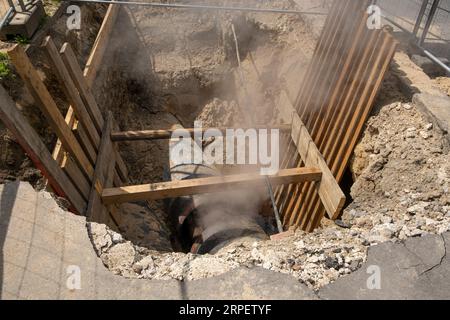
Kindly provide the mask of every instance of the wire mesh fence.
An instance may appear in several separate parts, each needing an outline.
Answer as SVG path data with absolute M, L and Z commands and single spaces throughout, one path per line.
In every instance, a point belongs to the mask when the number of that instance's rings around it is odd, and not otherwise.
M 422 46 L 432 51 L 436 55 L 450 59 L 450 0 L 379 0 L 377 4 L 381 7 L 384 15 L 411 34 L 417 37 L 417 43 Z

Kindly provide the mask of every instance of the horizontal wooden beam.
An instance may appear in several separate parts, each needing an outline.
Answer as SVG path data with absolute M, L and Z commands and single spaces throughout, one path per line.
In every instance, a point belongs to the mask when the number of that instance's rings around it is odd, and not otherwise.
M 323 175 L 320 183 L 318 186 L 318 193 L 330 219 L 337 219 L 345 204 L 346 197 L 329 168 L 325 160 L 312 139 L 307 129 L 296 112 L 293 113 L 292 136 L 293 142 L 294 142 L 302 159 L 306 166 L 316 167 L 320 169 Z
M 240 175 L 235 175 L 195 179 L 133 186 L 117 188 L 104 189 L 102 195 L 102 199 L 105 204 L 117 204 L 129 202 L 149 200 L 157 200 L 201 194 L 224 192 L 231 189 L 242 188 L 265 187 L 265 176 L 257 174 L 242 174 Z M 277 175 L 269 176 L 272 185 L 276 186 L 284 184 L 290 184 L 321 180 L 322 174 L 320 170 L 315 168 L 298 168 L 296 169 L 288 169 L 279 171 Z
M 173 130 L 149 130 L 137 131 L 115 132 L 111 133 L 111 137 L 114 142 L 132 141 L 151 140 L 156 140 L 171 139 L 173 134 L 176 131 L 172 129 Z M 272 130 L 272 129 L 276 130 L 277 129 L 284 133 L 290 132 L 291 128 L 291 124 L 282 124 L 284 125 L 272 126 L 271 127 L 265 126 L 256 126 L 250 129 L 262 130 L 263 129 Z M 203 135 L 207 130 L 218 130 L 223 133 L 225 133 L 227 129 L 231 129 L 235 130 L 240 129 L 246 131 L 250 128 L 233 128 L 220 127 L 216 128 L 202 128 L 201 131 Z M 188 129 L 183 129 L 190 133 L 193 136 L 195 128 L 186 128 Z

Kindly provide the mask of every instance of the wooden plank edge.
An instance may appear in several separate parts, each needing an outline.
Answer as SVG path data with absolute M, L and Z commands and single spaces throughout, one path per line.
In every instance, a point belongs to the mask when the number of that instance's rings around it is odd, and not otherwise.
M 297 113 L 293 113 L 292 138 L 298 149 L 298 151 L 302 159 L 308 167 L 318 167 L 322 173 L 322 179 L 318 185 L 317 190 L 327 212 L 328 216 L 332 219 L 340 215 L 340 211 L 345 203 L 346 197 L 329 168 L 325 160 L 314 143 L 306 128 Z
M 198 194 L 206 194 L 210 193 L 223 192 L 230 188 L 234 188 L 254 186 L 265 186 L 265 176 L 257 174 L 244 174 L 242 175 L 235 175 L 185 180 L 141 185 L 116 188 L 104 189 L 102 193 L 102 198 L 105 204 L 118 204 L 127 202 L 151 200 L 158 200 L 183 196 L 188 196 Z M 316 168 L 299 168 L 295 169 L 288 169 L 279 171 L 277 175 L 268 176 L 273 186 L 311 181 L 320 181 L 322 178 L 322 172 Z

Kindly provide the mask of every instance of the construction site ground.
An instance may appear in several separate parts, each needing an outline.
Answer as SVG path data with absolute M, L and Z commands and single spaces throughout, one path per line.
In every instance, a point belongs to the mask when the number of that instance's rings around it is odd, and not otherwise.
M 370 248 L 367 261 L 357 272 L 317 291 L 311 290 L 291 276 L 259 268 L 237 268 L 218 277 L 194 281 L 128 279 L 111 273 L 97 256 L 86 228 L 86 220 L 63 211 L 49 193 L 35 191 L 29 183 L 16 182 L 0 186 L 1 202 L 0 246 L 2 246 L 0 299 L 196 299 L 200 300 L 217 299 L 281 299 L 285 300 L 328 299 L 448 299 L 450 279 L 450 260 L 446 250 L 450 244 L 450 232 L 439 235 L 429 235 L 396 243 L 390 242 Z M 368 267 L 375 264 L 382 269 L 380 290 L 367 290 Z M 73 265 L 81 270 L 81 287 L 70 291 L 70 277 L 73 273 Z
M 64 210 L 50 194 L 42 190 L 43 179 L 8 132 L 0 125 L 1 137 L 0 184 L 0 278 L 1 298 L 55 299 L 59 298 L 192 299 L 434 299 L 450 299 L 450 259 L 446 252 L 450 241 L 450 180 L 449 143 L 450 105 L 448 77 L 432 79 L 411 61 L 402 45 L 395 57 L 350 165 L 346 187 L 350 201 L 339 223 L 325 220 L 321 228 L 312 233 L 296 232 L 291 236 L 275 241 L 242 240 L 227 246 L 214 255 L 197 255 L 173 252 L 170 239 L 171 232 L 162 203 L 132 204 L 122 206 L 125 221 L 118 233 L 101 224 L 91 223 Z M 166 10 L 121 10 L 108 52 L 114 52 L 105 63 L 113 72 L 102 73 L 99 80 L 110 83 L 111 92 L 96 92 L 97 99 L 107 101 L 103 107 L 112 111 L 121 129 L 130 130 L 167 128 L 178 123 L 191 128 L 195 120 L 202 120 L 205 126 L 238 126 L 250 115 L 258 124 L 277 124 L 276 105 L 284 94 L 293 97 L 314 49 L 321 22 L 292 16 L 249 14 L 234 16 L 225 14 L 208 15 Z M 168 145 L 163 142 L 120 144 L 120 150 L 130 169 L 131 183 L 161 182 L 168 159 Z M 105 7 L 97 6 L 97 10 L 87 9 L 86 22 L 92 26 L 68 37 L 57 32 L 63 18 L 51 30 L 60 43 L 67 41 L 78 45 L 77 53 L 82 65 L 95 38 Z M 16 77 L 1 81 L 51 149 L 56 138 L 49 134 L 29 95 Z M 68 105 L 42 54 L 37 50 L 30 53 L 63 111 Z M 231 23 L 244 41 L 240 46 L 245 87 L 238 83 L 236 54 Z M 68 290 L 66 283 L 70 266 L 81 267 L 82 290 Z M 368 268 L 375 265 L 381 269 L 381 290 L 367 290 Z M 299 9 L 303 2 L 276 0 L 273 6 Z M 226 173 L 234 168 L 222 168 Z

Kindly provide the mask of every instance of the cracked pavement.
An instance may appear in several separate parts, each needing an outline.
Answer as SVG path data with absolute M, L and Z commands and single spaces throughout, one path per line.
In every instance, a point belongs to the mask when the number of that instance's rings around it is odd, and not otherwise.
M 313 299 L 450 299 L 450 258 L 447 254 L 447 248 L 450 243 L 450 232 L 439 235 L 429 235 L 419 238 L 411 238 L 401 243 L 385 243 L 369 248 L 367 262 L 357 271 L 315 292 L 311 290 L 291 276 L 258 268 L 249 269 L 243 268 L 237 269 L 218 277 L 189 282 L 130 279 L 114 275 L 106 269 L 96 254 L 87 232 L 85 219 L 63 211 L 48 193 L 35 191 L 28 183 L 18 182 L 0 186 L 0 299 L 187 299 L 197 300 L 220 299 L 246 300 L 269 299 L 296 300 Z M 67 285 L 70 274 L 67 267 L 79 266 L 81 273 L 81 289 L 70 290 Z M 370 290 L 367 284 L 371 275 L 367 272 L 378 266 L 381 288 Z

